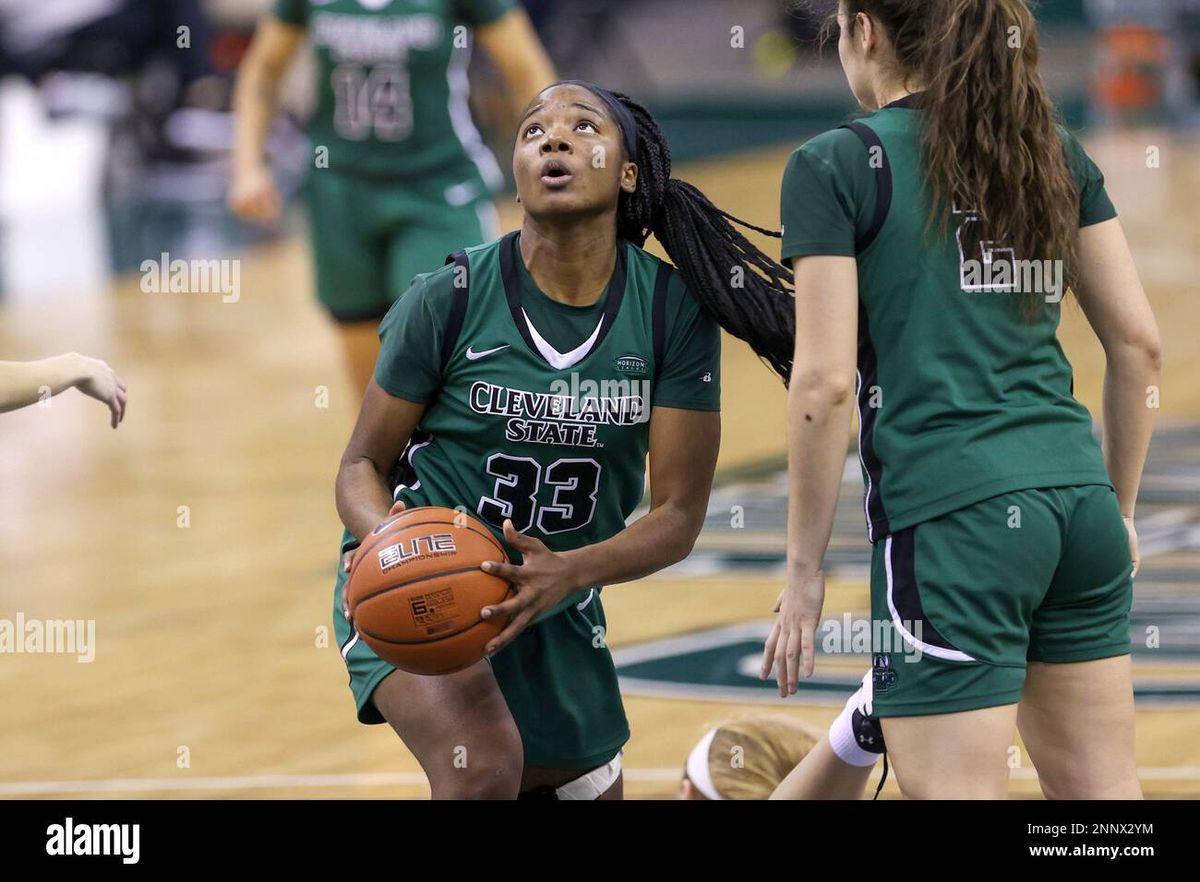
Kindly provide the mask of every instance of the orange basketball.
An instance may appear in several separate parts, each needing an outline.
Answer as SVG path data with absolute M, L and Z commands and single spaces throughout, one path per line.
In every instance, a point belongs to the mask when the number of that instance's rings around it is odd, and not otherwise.
M 434 675 L 458 671 L 484 658 L 484 646 L 502 630 L 507 621 L 479 619 L 482 607 L 504 601 L 511 593 L 509 583 L 478 568 L 485 561 L 506 562 L 506 556 L 498 540 L 480 521 L 462 512 L 442 507 L 420 507 L 406 510 L 379 527 L 364 540 L 344 588 L 356 631 L 378 656 L 398 668 L 415 674 Z

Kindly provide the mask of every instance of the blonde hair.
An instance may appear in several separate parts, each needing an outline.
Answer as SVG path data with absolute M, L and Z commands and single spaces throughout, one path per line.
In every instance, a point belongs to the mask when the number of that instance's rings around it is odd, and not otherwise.
M 823 734 L 788 716 L 756 715 L 724 721 L 716 727 L 707 755 L 708 768 L 713 786 L 721 797 L 728 800 L 762 800 L 768 798 L 778 785 L 813 748 Z

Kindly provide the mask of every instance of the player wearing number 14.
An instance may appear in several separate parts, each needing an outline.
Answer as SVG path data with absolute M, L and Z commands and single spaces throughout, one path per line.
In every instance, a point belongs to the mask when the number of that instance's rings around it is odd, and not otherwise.
M 475 129 L 467 103 L 467 64 L 476 41 L 502 74 L 514 116 L 537 90 L 553 79 L 553 71 L 523 12 L 510 0 L 275 0 L 272 13 L 263 20 L 241 68 L 235 100 L 237 121 L 230 206 L 245 218 L 268 220 L 278 214 L 278 199 L 262 160 L 270 109 L 268 103 L 288 62 L 306 35 L 312 43 L 316 61 L 316 107 L 308 126 L 315 161 L 307 183 L 319 299 L 338 326 L 352 373 L 356 401 L 370 376 L 378 350 L 375 332 L 380 318 L 417 273 L 429 268 L 428 258 L 493 237 L 497 232 L 491 194 L 502 182 L 500 170 Z

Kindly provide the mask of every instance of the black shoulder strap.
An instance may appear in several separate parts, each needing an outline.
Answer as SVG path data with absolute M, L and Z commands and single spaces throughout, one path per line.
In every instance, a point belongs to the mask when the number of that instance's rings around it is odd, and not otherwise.
M 654 368 L 656 376 L 661 369 L 665 355 L 666 337 L 666 310 L 667 294 L 672 267 L 667 262 L 660 262 L 657 270 L 652 305 L 652 325 Z
M 449 362 L 461 332 L 467 307 L 469 294 L 469 264 L 466 252 L 461 250 L 448 256 L 445 264 L 455 263 L 453 286 L 455 291 L 442 345 L 441 358 L 443 367 Z
M 893 188 L 892 173 L 886 152 L 877 134 L 872 128 L 861 122 L 851 122 L 841 127 L 853 131 L 866 146 L 869 157 L 873 157 L 876 147 L 880 161 L 875 175 L 877 187 L 875 213 L 870 227 L 855 243 L 857 253 L 862 253 L 875 239 L 885 221 L 890 210 Z

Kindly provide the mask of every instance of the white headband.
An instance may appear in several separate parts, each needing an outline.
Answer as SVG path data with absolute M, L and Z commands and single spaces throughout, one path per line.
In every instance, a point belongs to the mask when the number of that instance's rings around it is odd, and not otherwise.
M 709 766 L 709 753 L 712 742 L 718 730 L 714 728 L 704 735 L 689 754 L 686 765 L 686 773 L 688 778 L 699 791 L 707 798 L 711 800 L 722 800 L 723 798 L 716 789 L 713 783 Z

